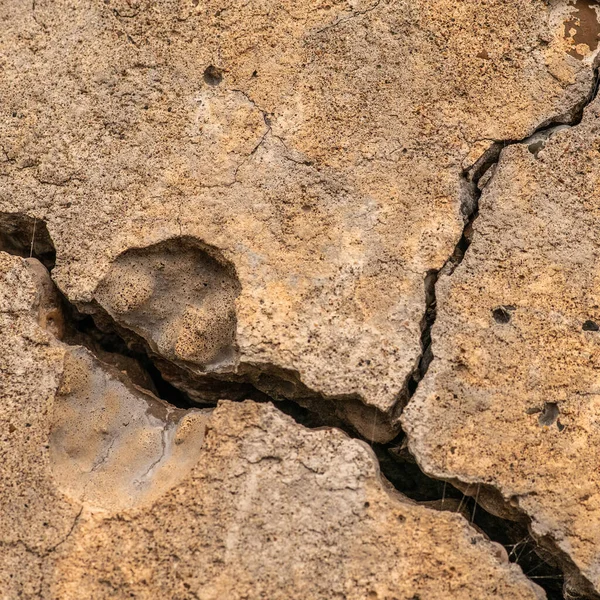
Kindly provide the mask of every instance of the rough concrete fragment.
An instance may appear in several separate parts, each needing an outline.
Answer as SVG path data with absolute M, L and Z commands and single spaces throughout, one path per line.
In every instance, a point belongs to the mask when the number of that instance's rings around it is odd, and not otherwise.
M 49 467 L 48 440 L 50 426 L 49 403 L 58 385 L 62 368 L 63 350 L 50 333 L 40 328 L 39 321 L 45 302 L 44 287 L 39 280 L 39 273 L 32 271 L 24 260 L 0 252 L 0 595 L 3 599 L 40 597 L 43 585 L 43 573 L 51 568 L 52 552 L 67 538 L 81 508 L 63 496 L 53 483 Z
M 54 593 L 65 599 L 87 597 L 98 599 L 133 595 L 138 598 L 174 597 L 223 598 L 341 598 L 352 599 L 379 598 L 477 599 L 493 598 L 528 599 L 543 598 L 543 592 L 524 577 L 517 566 L 507 562 L 503 550 L 470 527 L 461 515 L 422 508 L 383 488 L 371 449 L 334 429 L 311 431 L 300 426 L 268 404 L 222 402 L 211 416 L 199 461 L 190 476 L 147 508 L 111 516 L 96 515 L 83 523 L 62 550 L 56 568 Z
M 225 263 L 212 249 L 205 247 L 191 239 L 170 240 L 149 248 L 131 250 L 118 257 L 96 291 L 96 299 L 122 326 L 135 332 L 148 342 L 153 352 L 170 361 L 192 367 L 201 372 L 218 372 L 233 367 L 237 357 L 234 345 L 236 321 L 235 316 L 235 302 L 240 286 L 232 266 Z
M 0 380 L 0 541 L 4 544 L 22 543 L 32 551 L 43 554 L 63 539 L 71 526 L 79 508 L 71 503 L 54 488 L 49 471 L 48 442 L 49 428 L 48 399 L 52 397 L 58 385 L 62 368 L 63 350 L 51 334 L 38 327 L 40 300 L 44 296 L 35 283 L 35 275 L 23 260 L 0 252 Z
M 462 263 L 450 277 L 442 276 L 437 285 L 438 317 L 432 331 L 434 360 L 428 374 L 402 416 L 414 455 L 427 473 L 442 478 L 461 481 L 463 490 L 478 497 L 491 510 L 509 517 L 517 512 L 531 520 L 531 532 L 567 571 L 568 586 L 591 596 L 600 595 L 600 484 L 599 461 L 600 377 L 598 324 L 600 320 L 599 230 L 600 182 L 600 104 L 597 100 L 587 109 L 581 125 L 553 133 L 541 149 L 522 144 L 506 148 L 488 188 L 484 188 L 472 243 Z M 486 494 L 487 486 L 499 491 L 509 511 Z
M 184 237 L 214 249 L 235 269 L 240 284 L 235 335 L 237 358 L 226 371 L 233 378 L 277 369 L 311 390 L 313 396 L 369 404 L 389 419 L 396 404 L 404 399 L 407 382 L 420 354 L 420 324 L 425 306 L 424 275 L 442 266 L 462 234 L 465 194 L 461 173 L 492 140 L 522 139 L 550 118 L 568 118 L 592 87 L 592 49 L 564 30 L 567 22 L 580 19 L 575 6 L 563 1 L 522 0 L 329 2 L 265 1 L 258 3 L 191 2 L 187 0 L 37 1 L 25 10 L 20 0 L 7 0 L 0 8 L 4 28 L 0 40 L 3 74 L 0 84 L 0 210 L 45 219 L 57 249 L 56 281 L 71 300 L 83 308 L 101 295 L 99 287 L 129 252 Z M 230 316 L 189 312 L 192 331 L 197 320 L 219 331 Z M 348 417 L 366 435 L 372 435 L 372 420 L 356 410 Z M 185 340 L 189 359 L 207 361 L 199 340 Z M 384 417 L 378 439 L 394 435 Z

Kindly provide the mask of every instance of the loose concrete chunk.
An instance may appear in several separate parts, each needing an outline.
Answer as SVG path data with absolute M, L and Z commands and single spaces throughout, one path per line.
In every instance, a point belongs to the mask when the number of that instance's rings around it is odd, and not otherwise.
M 530 519 L 532 534 L 567 572 L 568 588 L 592 598 L 600 594 L 600 476 L 598 462 L 600 405 L 599 350 L 600 296 L 598 207 L 600 203 L 600 103 L 590 105 L 580 126 L 554 133 L 537 153 L 525 144 L 512 146 L 503 152 L 497 171 L 482 196 L 473 241 L 460 267 L 449 277 L 440 277 L 437 291 L 438 317 L 432 332 L 434 360 L 424 381 L 402 417 L 412 450 L 427 474 L 461 482 L 461 488 L 471 495 L 477 494 L 489 510 L 511 518 L 522 516 Z
M 311 431 L 298 425 L 268 404 L 222 402 L 211 416 L 199 460 L 189 477 L 146 508 L 112 516 L 98 515 L 82 524 L 61 551 L 55 574 L 56 592 L 63 599 L 89 597 L 100 599 L 131 594 L 139 598 L 174 597 L 225 598 L 346 598 L 350 600 L 370 598 L 487 599 L 543 599 L 542 591 L 525 578 L 518 567 L 507 562 L 504 550 L 473 529 L 461 515 L 424 508 L 383 487 L 374 456 L 369 447 L 334 429 Z

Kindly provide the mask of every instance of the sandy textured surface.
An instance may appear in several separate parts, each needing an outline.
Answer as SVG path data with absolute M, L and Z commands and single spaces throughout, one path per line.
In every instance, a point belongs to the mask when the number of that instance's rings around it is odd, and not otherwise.
M 6 0 L 0 3 L 0 426 L 0 599 L 160 598 L 323 598 L 389 600 L 600 597 L 600 484 L 598 469 L 600 286 L 597 272 L 600 139 L 597 62 L 600 6 L 590 0 L 404 0 L 219 3 L 208 0 Z M 544 576 L 525 568 L 514 537 L 520 526 Z
M 186 235 L 203 244 L 236 274 L 235 356 L 224 362 L 189 350 L 188 342 L 223 327 L 190 308 L 185 315 L 186 340 L 173 325 L 171 347 L 177 358 L 204 372 L 222 371 L 252 379 L 262 388 L 261 373 L 276 377 L 287 395 L 359 399 L 389 414 L 406 393 L 406 383 L 420 355 L 420 322 L 425 310 L 424 274 L 442 267 L 460 237 L 471 194 L 462 173 L 497 140 L 522 139 L 549 119 L 568 115 L 587 95 L 592 85 L 591 52 L 577 58 L 568 53 L 577 47 L 565 25 L 574 11 L 566 3 L 478 1 L 463 5 L 454 1 L 346 3 L 235 3 L 227 8 L 212 2 L 38 1 L 27 11 L 19 1 L 2 3 L 2 19 L 10 25 L 0 39 L 3 60 L 1 137 L 4 157 L 0 187 L 0 210 L 25 213 L 45 220 L 57 250 L 55 280 L 72 301 L 84 306 L 95 299 L 113 313 L 139 302 L 139 285 L 153 305 L 162 291 L 122 266 L 133 248 L 151 264 L 159 243 Z M 149 322 L 143 335 L 151 346 L 160 345 L 164 333 Z M 181 277 L 192 278 L 183 259 Z M 370 427 L 354 418 L 365 435 Z M 116 284 L 112 294 L 99 290 Z M 118 320 L 131 325 L 121 311 Z

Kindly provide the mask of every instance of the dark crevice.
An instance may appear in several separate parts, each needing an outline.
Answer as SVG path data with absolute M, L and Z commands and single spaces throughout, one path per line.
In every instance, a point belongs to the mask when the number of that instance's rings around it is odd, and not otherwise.
M 487 511 L 476 501 L 478 497 L 476 484 L 468 495 L 449 482 L 429 477 L 422 472 L 400 438 L 395 443 L 373 446 L 383 474 L 396 489 L 418 503 L 433 509 L 459 513 L 477 529 L 485 534 L 489 539 L 502 545 L 510 562 L 518 564 L 525 575 L 543 588 L 549 600 L 562 600 L 565 578 L 551 552 L 541 549 L 529 532 L 527 519 L 514 521 L 501 518 Z
M 56 252 L 45 222 L 22 213 L 0 213 L 0 250 L 23 258 L 32 257 L 37 259 L 50 271 L 54 268 L 56 259 Z
M 420 504 L 435 509 L 461 513 L 476 527 L 491 539 L 503 545 L 510 560 L 519 564 L 524 572 L 544 588 L 550 600 L 562 598 L 560 590 L 563 583 L 562 572 L 538 556 L 539 549 L 527 532 L 526 525 L 498 518 L 487 512 L 471 497 L 449 483 L 430 477 L 423 473 L 403 445 L 403 433 L 387 444 L 372 443 L 336 415 L 335 411 L 310 410 L 313 406 L 266 393 L 249 384 L 244 384 L 244 392 L 237 399 L 272 403 L 299 424 L 309 428 L 337 427 L 351 437 L 370 445 L 377 457 L 383 478 L 402 494 Z M 72 345 L 82 345 L 88 348 L 97 359 L 116 367 L 127 374 L 133 383 L 151 392 L 161 399 L 178 408 L 207 407 L 216 405 L 216 401 L 201 404 L 163 378 L 164 365 L 157 366 L 161 359 L 150 352 L 143 339 L 137 340 L 128 333 L 126 337 L 119 334 L 119 326 L 105 314 L 98 312 L 94 316 L 80 312 L 58 289 L 65 323 L 63 342 Z M 18 256 L 42 258 L 52 267 L 55 254 L 50 237 L 40 233 L 40 243 L 34 242 L 34 252 L 27 251 L 27 241 L 32 233 L 32 219 L 20 216 L 2 220 L 5 216 L 0 213 L 0 248 Z M 429 287 L 430 293 L 425 321 L 432 324 L 435 318 L 435 286 L 436 274 L 431 273 Z M 425 327 L 423 341 L 430 348 L 430 328 Z M 48 233 L 43 222 L 38 220 L 39 231 Z M 6 236 L 5 222 L 10 222 L 10 236 Z M 422 359 L 421 365 L 432 359 L 430 355 Z
M 418 502 L 429 503 L 435 508 L 448 509 L 440 504 L 460 499 L 457 509 L 467 517 L 470 513 L 472 523 L 486 533 L 491 540 L 499 542 L 506 548 L 510 561 L 519 563 L 525 575 L 543 588 L 549 600 L 553 600 L 597 597 L 572 564 L 568 556 L 556 550 L 552 540 L 534 540 L 529 531 L 529 521 L 515 522 L 500 518 L 486 511 L 471 495 L 467 495 L 447 482 L 431 478 L 421 471 L 408 451 L 398 446 L 396 441 L 386 445 L 375 445 L 375 449 L 383 473 L 396 489 Z M 406 402 L 415 394 L 433 359 L 431 330 L 437 318 L 436 285 L 441 275 L 450 276 L 461 263 L 472 242 L 474 224 L 479 215 L 479 202 L 483 189 L 489 184 L 503 150 L 510 145 L 527 144 L 529 150 L 536 158 L 550 137 L 562 129 L 580 124 L 586 107 L 597 97 L 600 86 L 600 70 L 596 66 L 590 94 L 567 114 L 546 121 L 525 139 L 498 141 L 472 166 L 462 172 L 463 197 L 461 211 L 464 223 L 463 232 L 452 253 L 440 269 L 426 272 L 424 282 L 426 306 L 421 325 L 421 354 L 406 384 Z M 510 320 L 512 307 L 499 307 L 494 314 L 497 321 L 505 322 Z M 573 573 L 579 590 L 588 588 L 590 595 L 583 596 L 572 588 L 562 570 Z M 395 465 L 396 460 L 402 463 L 401 469 Z
M 372 443 L 332 412 L 316 411 L 277 394 L 269 395 L 248 383 L 245 393 L 238 400 L 248 399 L 258 402 L 270 402 L 300 425 L 313 429 L 335 427 L 344 431 L 348 436 L 370 445 L 377 458 L 382 475 L 395 489 L 416 502 L 433 509 L 461 513 L 473 526 L 504 547 L 509 560 L 520 565 L 524 573 L 536 581 L 545 590 L 549 600 L 558 600 L 562 598 L 563 576 L 560 570 L 538 555 L 536 544 L 529 534 L 526 523 L 514 522 L 496 517 L 477 504 L 474 498 L 465 494 L 450 483 L 430 477 L 423 473 L 403 444 L 405 435 L 401 434 L 387 444 Z M 215 406 L 217 402 L 207 402 L 201 405 L 165 380 L 151 356 L 144 351 L 145 346 L 140 342 L 140 347 L 126 341 L 114 330 L 103 331 L 90 315 L 82 314 L 63 297 L 64 308 L 68 325 L 64 342 L 83 344 L 101 360 L 109 362 L 124 358 L 130 359 L 143 370 L 151 382 L 151 386 L 138 382 L 141 387 L 146 387 L 160 398 L 179 408 L 206 407 Z M 117 363 L 117 367 L 125 369 L 132 380 L 137 376 L 127 365 Z M 429 317 L 435 316 L 434 304 Z
M 65 317 L 66 329 L 63 341 L 70 345 L 82 345 L 92 352 L 98 359 L 118 367 L 126 372 L 130 379 L 140 387 L 147 389 L 157 396 L 177 408 L 187 409 L 196 406 L 187 395 L 164 379 L 158 368 L 146 353 L 130 346 L 115 331 L 104 331 L 99 328 L 91 316 L 83 314 L 61 294 Z

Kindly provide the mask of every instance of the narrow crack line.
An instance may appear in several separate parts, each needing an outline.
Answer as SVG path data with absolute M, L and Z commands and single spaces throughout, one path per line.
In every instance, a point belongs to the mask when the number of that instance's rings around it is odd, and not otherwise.
M 259 106 L 251 97 L 248 93 L 241 89 L 237 88 L 230 88 L 229 91 L 240 94 L 249 103 L 255 108 L 260 111 L 265 119 L 267 118 L 270 113 L 265 109 Z
M 594 69 L 594 80 L 590 91 L 584 100 L 574 106 L 570 113 L 572 117 L 566 122 L 562 115 L 548 120 L 523 139 L 498 141 L 471 166 L 462 172 L 461 179 L 463 198 L 461 209 L 464 225 L 462 233 L 453 251 L 440 269 L 427 271 L 424 281 L 426 304 L 421 326 L 421 353 L 412 372 L 408 377 L 404 396 L 407 401 L 413 397 L 426 374 L 433 359 L 431 332 L 437 317 L 437 303 L 436 286 L 441 275 L 451 276 L 462 262 L 471 244 L 474 224 L 479 215 L 479 203 L 483 190 L 489 185 L 494 174 L 481 186 L 482 177 L 498 164 L 502 151 L 509 146 L 526 143 L 536 137 L 547 135 L 543 143 L 549 139 L 559 126 L 575 127 L 582 122 L 585 110 L 597 97 L 600 87 L 600 66 Z
M 314 36 L 333 29 L 358 17 L 363 16 L 373 11 L 379 7 L 382 1 L 383 0 L 377 0 L 374 5 L 365 9 L 361 11 L 354 11 L 349 15 L 345 17 L 341 17 L 334 22 L 312 33 L 311 35 Z
M 13 163 L 17 161 L 15 159 L 10 157 L 6 149 L 3 144 L 0 143 L 0 150 L 4 155 L 4 160 L 0 161 L 4 163 L 8 162 L 12 162 Z
M 169 422 L 166 420 L 161 429 L 161 453 L 159 457 L 151 463 L 145 472 L 141 476 L 136 479 L 136 483 L 140 485 L 143 483 L 142 480 L 147 477 L 151 472 L 163 459 L 166 453 L 167 445 L 166 438 Z
M 35 23 L 45 31 L 49 30 L 48 29 L 45 23 L 39 20 L 36 13 L 37 6 L 36 5 L 36 0 L 32 0 L 31 8 L 32 12 L 32 16 Z
M 116 441 L 116 438 L 113 438 L 105 451 L 94 463 L 90 471 L 91 472 L 95 472 L 99 468 L 107 461 L 109 457 L 113 447 Z
M 265 124 L 267 128 L 265 132 L 251 151 L 236 167 L 234 173 L 234 179 L 233 183 L 239 183 L 238 174 L 241 168 L 250 161 L 252 157 L 264 143 L 267 137 L 272 131 L 271 127 L 271 123 L 267 116 L 263 112 L 263 117 Z
M 98 4 L 100 5 L 101 9 L 110 14 L 112 18 L 118 25 L 120 30 L 126 37 L 129 43 L 133 45 L 137 49 L 139 49 L 139 45 L 131 36 L 125 27 L 124 27 L 119 18 L 121 16 L 126 17 L 126 15 L 119 15 L 117 9 L 111 9 L 106 3 L 101 0 L 98 0 Z
M 67 541 L 73 533 L 78 523 L 80 518 L 83 514 L 84 506 L 82 505 L 73 522 L 69 530 L 62 540 L 61 540 L 47 550 L 42 556 L 42 558 L 46 557 L 56 550 L 56 549 Z

